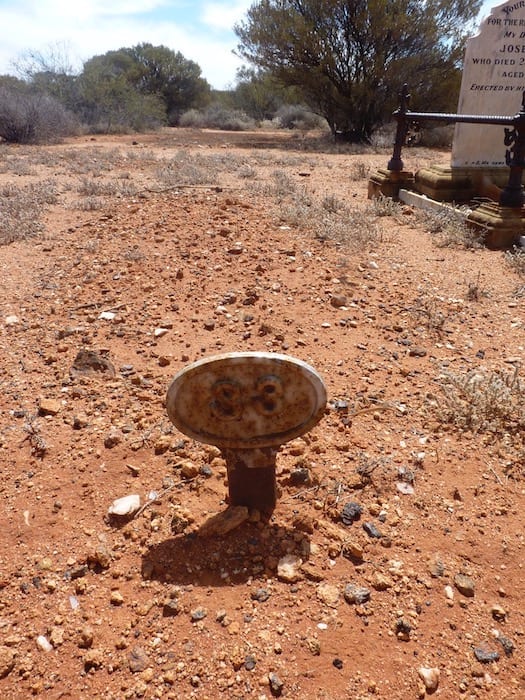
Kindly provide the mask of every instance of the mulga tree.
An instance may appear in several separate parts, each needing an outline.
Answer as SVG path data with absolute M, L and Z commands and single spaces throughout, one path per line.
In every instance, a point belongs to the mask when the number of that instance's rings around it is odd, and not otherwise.
M 250 6 L 245 19 L 234 27 L 239 40 L 238 53 L 253 65 L 262 70 L 271 72 L 283 85 L 298 87 L 309 106 L 326 119 L 332 132 L 342 131 L 352 141 L 367 141 L 375 129 L 388 118 L 396 104 L 398 94 L 403 83 L 408 82 L 415 99 L 413 106 L 433 104 L 437 109 L 455 109 L 459 85 L 459 73 L 466 39 L 479 12 L 481 0 L 259 0 Z
M 84 65 L 79 81 L 83 102 L 84 118 L 89 123 L 103 123 L 110 129 L 126 124 L 139 130 L 164 123 L 175 123 L 180 113 L 190 108 L 203 106 L 209 98 L 210 86 L 201 76 L 201 71 L 198 65 L 166 47 L 141 44 L 130 48 L 124 48 L 91 58 Z

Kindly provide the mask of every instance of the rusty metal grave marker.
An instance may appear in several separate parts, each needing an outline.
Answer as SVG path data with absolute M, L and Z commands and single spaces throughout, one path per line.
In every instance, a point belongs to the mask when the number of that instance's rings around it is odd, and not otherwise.
M 309 431 L 322 417 L 326 403 L 326 391 L 322 379 L 312 367 L 299 360 L 282 354 L 261 352 L 241 352 L 219 355 L 198 361 L 180 371 L 174 378 L 167 392 L 166 407 L 169 418 L 180 431 L 197 441 L 217 446 L 226 460 L 230 506 L 245 506 L 269 514 L 274 511 L 277 495 L 275 467 L 278 449 L 283 444 Z

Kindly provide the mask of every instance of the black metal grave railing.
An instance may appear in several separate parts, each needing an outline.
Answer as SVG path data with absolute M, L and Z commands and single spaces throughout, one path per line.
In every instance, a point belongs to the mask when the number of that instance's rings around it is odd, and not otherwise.
M 448 123 L 463 123 L 497 125 L 504 125 L 510 127 L 505 129 L 504 144 L 506 148 L 505 157 L 506 163 L 510 170 L 508 182 L 500 194 L 499 203 L 503 207 L 521 208 L 525 203 L 525 199 L 522 181 L 522 174 L 525 167 L 525 91 L 522 97 L 522 103 L 520 112 L 513 116 L 470 115 L 426 112 L 414 112 L 409 109 L 410 95 L 406 83 L 400 94 L 400 105 L 393 115 L 397 122 L 396 134 L 392 157 L 388 164 L 387 169 L 392 172 L 400 172 L 405 168 L 401 157 L 402 149 L 406 144 L 406 139 L 411 125 L 423 121 L 434 121 Z

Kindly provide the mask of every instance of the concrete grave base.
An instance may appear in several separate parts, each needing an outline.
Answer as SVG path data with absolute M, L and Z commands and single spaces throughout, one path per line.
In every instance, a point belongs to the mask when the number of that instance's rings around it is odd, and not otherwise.
M 455 213 L 464 216 L 465 222 L 479 231 L 485 245 L 491 249 L 503 249 L 510 248 L 515 245 L 520 245 L 525 231 L 525 208 L 518 209 L 503 207 L 493 202 L 485 202 L 475 209 L 466 208 L 462 210 L 454 208 Z M 453 209 L 449 203 L 437 201 L 426 196 L 409 190 L 400 189 L 399 194 L 399 200 L 405 203 L 427 211 L 441 211 Z
M 501 249 L 510 248 L 515 245 L 519 245 L 521 236 L 525 230 L 525 208 L 514 208 L 504 207 L 492 202 L 485 202 L 467 216 L 467 221 L 484 233 L 484 241 L 486 246 L 491 249 Z
M 397 201 L 400 189 L 413 187 L 414 183 L 414 174 L 409 171 L 400 171 L 396 172 L 381 168 L 370 177 L 368 184 L 368 199 L 379 198 L 380 196 L 389 197 Z
M 368 184 L 368 198 L 384 196 L 397 200 L 401 189 L 413 190 L 439 202 L 445 202 L 466 203 L 476 197 L 487 198 L 498 201 L 500 193 L 507 183 L 509 172 L 508 168 L 479 168 L 455 167 L 439 164 L 434 164 L 419 170 L 414 174 L 409 171 L 393 172 L 386 169 L 380 169 L 370 177 Z
M 486 198 L 498 201 L 501 190 L 507 185 L 509 174 L 509 169 L 496 167 L 490 168 L 458 167 L 442 165 L 433 165 L 418 170 L 415 176 L 414 189 L 418 192 L 439 201 L 443 201 L 461 203 L 468 202 L 475 197 Z

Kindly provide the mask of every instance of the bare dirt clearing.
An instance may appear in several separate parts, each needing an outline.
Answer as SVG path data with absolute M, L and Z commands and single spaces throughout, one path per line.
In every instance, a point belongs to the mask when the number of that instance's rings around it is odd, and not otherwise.
M 1 451 L 0 688 L 5 698 L 524 698 L 525 595 L 523 590 L 525 418 L 523 280 L 497 252 L 436 246 L 420 219 L 406 206 L 387 210 L 366 200 L 367 172 L 386 163 L 389 154 L 315 150 L 317 142 L 288 135 L 174 131 L 143 137 L 80 139 L 52 147 L 0 147 L 0 190 L 14 213 L 13 243 L 1 247 Z M 191 442 L 170 424 L 163 401 L 174 374 L 194 360 L 229 351 L 280 351 L 312 364 L 329 391 L 326 416 L 310 434 L 287 444 L 276 458 L 281 493 L 273 517 L 265 524 L 256 514 L 224 537 L 203 537 L 198 528 L 226 506 L 225 466 L 218 449 Z M 147 508 L 123 524 L 108 520 L 106 511 L 115 498 L 138 493 Z M 409 167 L 446 159 L 446 155 L 414 150 L 407 155 Z M 96 353 L 96 368 L 88 367 L 85 351 Z M 282 570 L 283 556 L 292 562 L 292 574 Z M 28 195 L 16 211 L 20 188 Z

